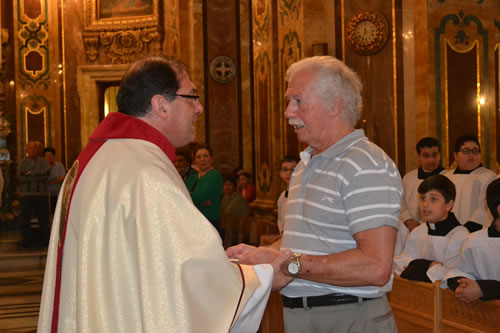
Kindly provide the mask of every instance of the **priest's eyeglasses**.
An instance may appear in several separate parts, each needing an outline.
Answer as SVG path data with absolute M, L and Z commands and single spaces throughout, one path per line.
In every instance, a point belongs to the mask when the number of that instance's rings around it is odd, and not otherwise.
M 191 99 L 195 102 L 200 102 L 200 97 L 199 95 L 195 95 L 177 94 L 161 94 L 165 96 L 169 96 L 173 97 L 173 96 L 177 97 L 181 97 Z

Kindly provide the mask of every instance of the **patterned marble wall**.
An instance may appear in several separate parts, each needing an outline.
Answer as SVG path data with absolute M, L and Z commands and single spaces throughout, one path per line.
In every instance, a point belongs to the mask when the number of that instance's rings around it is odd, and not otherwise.
M 336 36 L 337 40 L 336 55 L 360 75 L 363 85 L 363 113 L 357 127 L 364 129 L 366 135 L 386 152 L 397 164 L 400 170 L 405 171 L 404 100 L 402 54 L 402 2 L 398 0 L 387 1 L 383 0 L 363 0 L 353 1 L 337 0 L 336 5 L 337 18 L 336 25 Z M 382 43 L 378 50 L 374 48 L 363 54 L 363 50 L 357 50 L 352 47 L 352 37 L 349 33 L 349 27 L 359 20 L 365 20 L 365 15 L 376 15 L 382 23 L 378 23 L 380 34 L 386 29 L 386 41 Z
M 205 116 L 207 135 L 207 141 L 213 149 L 216 165 L 219 171 L 229 173 L 237 166 L 241 165 L 241 148 L 242 144 L 241 129 L 241 80 L 240 37 L 239 33 L 240 27 L 240 10 L 239 1 L 229 0 L 205 0 L 204 5 L 204 32 L 205 40 L 204 44 L 205 66 L 208 72 L 205 78 L 206 99 L 205 104 Z
M 42 0 L 16 0 L 14 4 L 14 26 L 17 32 L 13 38 L 15 53 L 15 65 L 17 69 L 15 77 L 18 143 L 18 158 L 24 155 L 24 146 L 28 141 L 37 140 L 45 146 L 56 145 L 56 149 L 60 150 L 60 144 L 62 135 L 60 110 L 61 76 L 59 45 L 57 36 L 59 32 L 57 4 L 52 1 Z
M 255 119 L 255 152 L 257 199 L 255 203 L 257 214 L 269 215 L 274 208 L 276 200 L 281 190 L 278 174 L 280 160 L 285 154 L 290 153 L 298 154 L 299 150 L 297 140 L 293 131 L 289 130 L 283 115 L 286 104 L 284 97 L 286 86 L 284 79 L 285 72 L 290 65 L 304 56 L 303 49 L 303 0 L 279 1 L 259 0 L 253 2 L 252 8 L 253 30 L 254 105 Z
M 427 39 L 429 47 L 429 74 L 433 81 L 434 94 L 430 95 L 431 101 L 431 112 L 435 111 L 436 135 L 442 142 L 443 150 L 443 163 L 446 167 L 453 162 L 453 147 L 456 140 L 460 135 L 470 133 L 478 136 L 483 150 L 482 159 L 483 165 L 496 171 L 498 156 L 497 152 L 498 138 L 496 125 L 497 117 L 495 98 L 496 92 L 495 78 L 499 75 L 495 70 L 495 48 L 499 39 L 495 24 L 500 14 L 500 4 L 496 1 L 449 1 L 443 0 L 435 1 L 427 0 L 427 10 L 428 24 L 432 32 Z

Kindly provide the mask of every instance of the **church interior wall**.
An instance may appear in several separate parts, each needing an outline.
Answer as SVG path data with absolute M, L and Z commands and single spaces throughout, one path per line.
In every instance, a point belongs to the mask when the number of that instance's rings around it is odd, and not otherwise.
M 198 89 L 206 110 L 197 124 L 198 141 L 209 143 L 215 151 L 215 166 L 226 173 L 239 165 L 254 173 L 258 195 L 256 204 L 263 212 L 272 210 L 276 198 L 282 189 L 278 177 L 279 162 L 285 154 L 298 153 L 302 148 L 283 115 L 286 104 L 283 95 L 286 89 L 284 74 L 291 63 L 306 56 L 328 54 L 342 59 L 360 75 L 364 84 L 363 98 L 364 110 L 359 126 L 364 129 L 369 138 L 384 149 L 396 162 L 402 174 L 416 167 L 415 144 L 423 136 L 435 136 L 442 140 L 445 166 L 452 164 L 452 144 L 459 135 L 470 132 L 479 136 L 483 149 L 483 164 L 497 172 L 500 153 L 499 85 L 500 3 L 496 0 L 469 1 L 431 0 L 422 1 L 400 0 L 383 1 L 243 0 L 236 1 L 194 0 L 153 0 L 154 10 L 147 15 L 158 20 L 143 26 L 126 16 L 114 26 L 108 25 L 97 34 L 89 29 L 85 14 L 89 5 L 97 5 L 95 0 L 76 1 L 14 0 L 1 2 L 1 27 L 8 40 L 2 42 L 2 58 L 0 102 L 14 132 L 6 140 L 12 161 L 20 160 L 27 140 L 38 140 L 56 147 L 58 157 L 68 168 L 77 157 L 85 141 L 81 130 L 95 125 L 81 122 L 93 118 L 82 116 L 77 68 L 88 66 L 115 66 L 148 54 L 163 53 L 177 56 L 190 67 L 190 74 Z M 348 45 L 346 29 L 350 21 L 364 11 L 374 11 L 386 18 L 388 30 L 387 41 L 381 49 L 370 55 L 359 54 Z M 210 64 L 219 56 L 219 70 L 218 82 L 210 72 Z M 136 31 L 146 31 L 149 39 L 139 36 Z M 223 83 L 224 75 L 235 77 Z

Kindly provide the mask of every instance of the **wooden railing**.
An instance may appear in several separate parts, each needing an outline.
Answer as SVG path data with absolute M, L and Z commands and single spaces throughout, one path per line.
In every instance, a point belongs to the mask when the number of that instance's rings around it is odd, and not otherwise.
M 400 333 L 427 332 L 439 333 L 444 332 L 448 333 L 461 332 L 500 332 L 500 301 L 484 301 L 478 300 L 467 304 L 458 300 L 451 290 L 439 288 L 440 281 L 435 282 L 434 284 L 410 281 L 395 276 L 392 292 L 388 296 L 395 318 Z

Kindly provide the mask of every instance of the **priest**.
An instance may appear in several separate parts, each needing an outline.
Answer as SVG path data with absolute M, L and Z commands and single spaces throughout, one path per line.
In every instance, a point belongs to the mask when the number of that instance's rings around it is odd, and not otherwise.
M 184 66 L 176 60 L 162 57 L 149 57 L 135 62 L 123 77 L 117 98 L 118 112 L 107 116 L 89 138 L 89 142 L 69 171 L 58 199 L 49 247 L 38 327 L 38 332 L 170 332 L 252 332 L 257 330 L 271 287 L 278 291 L 292 279 L 280 273 L 279 267 L 291 257 L 290 251 L 285 251 L 270 265 L 245 266 L 233 263 L 226 256 L 218 233 L 195 207 L 181 178 L 174 166 L 175 148 L 186 145 L 195 138 L 194 124 L 203 110 L 195 86 L 191 81 Z

